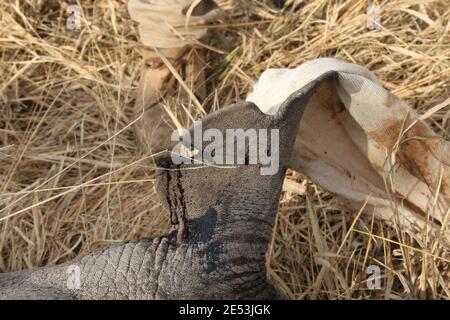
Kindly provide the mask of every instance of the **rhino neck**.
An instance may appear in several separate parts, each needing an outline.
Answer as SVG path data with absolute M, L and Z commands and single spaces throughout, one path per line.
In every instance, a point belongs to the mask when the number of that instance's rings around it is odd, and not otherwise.
M 273 290 L 268 288 L 266 268 L 266 254 L 271 240 L 276 217 L 282 180 L 278 177 L 279 181 L 274 189 L 259 185 L 260 190 L 249 188 L 245 190 L 228 190 L 222 193 L 215 205 L 209 208 L 205 214 L 196 219 L 189 221 L 189 238 L 182 244 L 189 247 L 188 251 L 195 252 L 195 257 L 200 257 L 199 262 L 196 266 L 199 275 L 213 286 L 227 286 L 236 288 L 236 293 L 256 297 L 259 291 L 264 291 L 264 294 L 273 294 Z M 188 268 L 192 268 L 192 263 Z M 243 290 L 248 286 L 247 290 Z
M 63 265 L 45 268 L 41 268 L 0 277 L 0 298 L 31 298 L 118 299 L 131 298 L 144 299 L 270 299 L 283 297 L 279 292 L 267 279 L 265 255 L 270 242 L 277 210 L 279 190 L 267 193 L 262 190 L 257 196 L 249 191 L 234 192 L 228 191 L 202 216 L 189 222 L 190 236 L 181 243 L 177 243 L 175 239 L 167 237 L 124 242 L 99 249 L 94 252 Z M 68 280 L 71 275 L 67 273 L 69 266 L 77 266 L 81 277 L 80 289 L 75 290 L 68 288 Z

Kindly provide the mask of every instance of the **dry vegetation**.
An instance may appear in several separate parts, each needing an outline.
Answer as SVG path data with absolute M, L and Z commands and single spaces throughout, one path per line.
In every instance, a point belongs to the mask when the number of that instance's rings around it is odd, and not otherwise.
M 133 111 L 141 60 L 135 24 L 128 17 L 125 0 L 78 1 L 83 10 L 81 31 L 66 29 L 67 5 L 78 2 L 50 0 L 1 0 L 0 8 L 0 271 L 4 272 L 63 262 L 105 244 L 124 239 L 161 235 L 169 229 L 168 216 L 163 212 L 153 188 L 153 164 L 150 156 L 139 155 L 131 125 L 135 119 Z M 263 70 L 273 67 L 293 67 L 314 57 L 334 57 L 362 65 L 375 72 L 386 88 L 407 101 L 421 114 L 433 106 L 449 100 L 450 56 L 450 1 L 380 1 L 382 30 L 367 30 L 367 1 L 287 1 L 282 11 L 271 1 L 219 0 L 226 11 L 226 20 L 210 29 L 213 37 L 205 41 L 213 50 L 207 52 L 210 96 L 204 103 L 217 108 L 244 98 Z M 422 241 L 374 219 L 370 213 L 347 212 L 340 209 L 338 202 L 299 173 L 288 172 L 289 192 L 283 192 L 270 261 L 270 276 L 292 298 L 324 299 L 371 298 L 407 299 L 412 298 L 450 299 L 449 249 L 439 243 L 439 238 Z M 448 138 L 450 110 L 444 107 L 427 120 L 438 133 Z M 366 290 L 366 267 L 372 264 L 379 266 L 383 275 L 382 290 Z

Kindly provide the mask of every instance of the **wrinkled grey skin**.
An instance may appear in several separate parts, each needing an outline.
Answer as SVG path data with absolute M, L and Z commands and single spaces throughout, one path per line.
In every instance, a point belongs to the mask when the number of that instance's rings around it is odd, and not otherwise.
M 264 115 L 253 103 L 241 103 L 221 109 L 202 120 L 203 129 L 216 128 L 223 132 L 228 128 L 280 128 L 280 171 L 272 176 L 260 175 L 260 165 L 240 165 L 233 168 L 215 167 L 200 165 L 174 165 L 167 157 L 157 160 L 156 187 L 162 203 L 170 210 L 172 222 L 179 226 L 177 234 L 165 237 L 124 242 L 100 249 L 62 265 L 39 268 L 0 275 L 0 299 L 277 299 L 285 297 L 266 279 L 266 254 L 272 234 L 286 167 L 289 161 L 299 123 L 305 107 L 317 84 L 324 78 L 336 77 L 333 72 L 296 92 L 283 104 L 275 115 Z M 80 267 L 81 285 L 79 289 L 69 289 L 67 283 L 70 275 L 66 272 L 71 264 Z

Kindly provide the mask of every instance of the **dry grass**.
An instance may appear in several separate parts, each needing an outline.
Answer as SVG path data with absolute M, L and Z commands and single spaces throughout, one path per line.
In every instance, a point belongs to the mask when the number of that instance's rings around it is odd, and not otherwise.
M 81 30 L 69 30 L 65 27 L 67 2 L 52 0 L 13 0 L 0 2 L 0 271 L 9 271 L 62 262 L 109 242 L 162 234 L 169 228 L 167 215 L 162 211 L 153 188 L 151 158 L 139 156 L 131 126 L 134 120 L 133 107 L 141 61 L 135 26 L 128 16 L 125 0 L 79 1 L 83 10 Z M 360 64 L 373 71 L 387 88 L 410 103 L 421 114 L 450 97 L 450 8 L 447 1 L 380 1 L 382 30 L 367 30 L 366 1 L 289 1 L 282 12 L 268 1 L 219 0 L 227 12 L 227 20 L 211 29 L 214 37 L 206 43 L 215 49 L 208 52 L 210 96 L 204 103 L 222 106 L 243 99 L 263 70 L 272 67 L 292 67 L 312 58 L 329 56 Z M 449 250 L 440 245 L 439 239 L 419 241 L 373 218 L 369 213 L 344 212 L 334 198 L 297 173 L 290 172 L 287 178 L 299 191 L 283 193 L 273 247 L 270 254 L 270 276 L 292 298 L 328 299 L 367 298 L 407 299 L 412 298 L 450 299 Z M 427 119 L 437 132 L 448 138 L 450 111 L 445 107 Z M 367 290 L 365 269 L 370 264 L 380 266 L 383 277 L 381 290 Z

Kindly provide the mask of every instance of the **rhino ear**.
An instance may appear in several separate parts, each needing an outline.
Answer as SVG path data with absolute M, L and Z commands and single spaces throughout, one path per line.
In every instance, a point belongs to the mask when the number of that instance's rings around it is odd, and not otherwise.
M 287 153 L 285 156 L 290 157 L 292 150 L 292 146 L 294 145 L 299 128 L 300 127 L 304 112 L 316 90 L 319 87 L 324 83 L 330 81 L 334 82 L 337 78 L 338 74 L 332 70 L 322 75 L 309 83 L 300 89 L 294 92 L 279 106 L 277 110 L 271 110 L 271 115 L 273 123 L 272 127 L 280 129 L 280 143 L 291 147 L 284 148 Z

